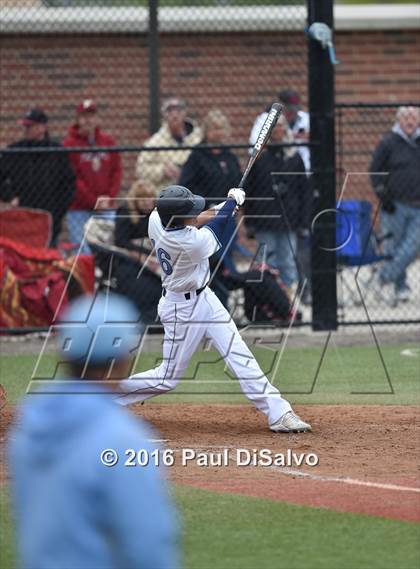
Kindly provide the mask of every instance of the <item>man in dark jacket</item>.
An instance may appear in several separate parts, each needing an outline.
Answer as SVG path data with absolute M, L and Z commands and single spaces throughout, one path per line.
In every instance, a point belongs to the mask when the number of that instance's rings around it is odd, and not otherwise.
M 204 137 L 203 143 L 198 145 L 192 152 L 183 167 L 180 175 L 179 184 L 202 196 L 206 199 L 206 209 L 220 201 L 224 201 L 223 197 L 228 189 L 236 186 L 241 177 L 241 171 L 238 159 L 228 148 L 202 149 L 201 145 L 221 145 L 227 143 L 230 133 L 230 123 L 222 111 L 216 109 L 210 111 L 203 122 Z
M 62 220 L 73 198 L 75 187 L 74 175 L 67 154 L 50 152 L 30 152 L 34 150 L 48 148 L 61 148 L 60 144 L 50 139 L 48 131 L 48 117 L 41 109 L 35 108 L 30 111 L 19 121 L 25 131 L 22 139 L 10 145 L 9 148 L 26 148 L 29 152 L 21 153 L 3 153 L 0 162 L 0 199 L 22 207 L 36 208 L 50 212 L 53 220 L 52 236 L 50 245 L 55 247 L 61 228 Z
M 282 148 L 269 147 L 263 153 L 252 169 L 246 186 L 247 198 L 245 205 L 246 222 L 249 229 L 254 232 L 267 262 L 277 268 L 284 283 L 288 287 L 292 287 L 297 284 L 298 274 L 296 263 L 297 233 L 308 230 L 310 222 L 311 207 L 310 190 L 302 158 L 295 148 L 291 147 Z M 279 143 L 289 143 L 293 141 L 293 137 L 284 117 L 280 117 L 279 121 L 272 134 L 272 142 Z
M 420 252 L 420 118 L 419 109 L 414 107 L 400 107 L 397 112 L 397 121 L 390 132 L 384 136 L 375 150 L 370 167 L 371 181 L 375 192 L 381 202 L 381 231 L 383 235 L 391 234 L 391 239 L 386 239 L 386 253 L 392 255 L 392 260 L 386 263 L 378 276 L 377 289 L 385 299 L 394 305 L 398 301 L 408 301 L 410 289 L 406 281 L 406 270 Z

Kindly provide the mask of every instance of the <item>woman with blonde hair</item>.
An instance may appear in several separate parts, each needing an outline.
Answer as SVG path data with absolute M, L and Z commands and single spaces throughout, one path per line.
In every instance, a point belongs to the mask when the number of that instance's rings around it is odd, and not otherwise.
M 149 216 L 155 206 L 155 200 L 154 189 L 145 182 L 136 180 L 132 185 L 123 205 L 117 211 L 115 231 L 115 245 L 125 251 L 126 257 L 118 256 L 114 268 L 114 273 L 117 283 L 117 292 L 126 296 L 134 302 L 140 311 L 142 321 L 146 324 L 155 324 L 157 319 L 157 307 L 161 294 L 161 287 L 159 265 L 154 255 L 148 236 L 148 224 Z
M 284 116 L 281 116 L 271 136 L 272 146 L 267 147 L 251 171 L 246 185 L 247 199 L 245 205 L 246 223 L 249 229 L 256 237 L 264 260 L 278 270 L 285 285 L 292 289 L 298 282 L 298 273 L 296 261 L 298 231 L 309 229 L 311 210 L 310 190 L 303 161 L 295 146 L 280 146 L 294 142 L 293 135 Z
M 156 199 L 154 188 L 146 182 L 137 180 L 132 185 L 127 195 L 126 200 L 132 226 L 133 225 L 137 225 L 141 219 L 145 219 L 145 214 L 149 215 L 154 208 Z

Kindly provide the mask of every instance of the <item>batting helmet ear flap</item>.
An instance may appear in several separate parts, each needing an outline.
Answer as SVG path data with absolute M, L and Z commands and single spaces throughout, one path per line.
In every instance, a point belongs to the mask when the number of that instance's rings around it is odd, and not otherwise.
M 161 216 L 160 214 L 160 219 L 163 226 L 166 227 L 170 224 L 171 218 L 171 216 Z

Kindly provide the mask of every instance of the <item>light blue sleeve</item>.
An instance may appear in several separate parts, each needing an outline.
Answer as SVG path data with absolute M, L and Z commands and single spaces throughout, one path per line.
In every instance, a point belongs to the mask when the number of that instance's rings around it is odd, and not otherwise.
M 150 460 L 148 466 L 124 466 L 125 457 L 124 452 L 126 448 L 145 449 L 150 454 L 158 447 L 145 441 L 144 433 L 139 433 L 137 429 L 136 436 L 124 437 L 124 443 L 117 448 L 121 460 L 115 467 L 103 467 L 108 471 L 104 473 L 107 479 L 109 502 L 108 506 L 112 531 L 112 537 L 115 541 L 116 551 L 123 552 L 124 557 L 118 561 L 118 566 L 127 569 L 179 569 L 178 523 L 176 512 L 160 469 L 154 465 L 154 460 Z

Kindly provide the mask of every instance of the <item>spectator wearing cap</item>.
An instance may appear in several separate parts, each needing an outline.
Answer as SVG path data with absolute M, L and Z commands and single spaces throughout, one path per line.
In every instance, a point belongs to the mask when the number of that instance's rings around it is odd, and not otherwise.
M 18 121 L 23 129 L 23 137 L 7 147 L 13 149 L 28 149 L 23 153 L 3 153 L 0 159 L 0 200 L 15 206 L 40 209 L 49 212 L 52 217 L 52 232 L 50 246 L 56 246 L 62 224 L 62 220 L 73 198 L 75 190 L 75 184 L 74 175 L 66 153 L 41 152 L 46 149 L 60 149 L 61 145 L 50 138 L 48 127 L 48 116 L 41 108 L 32 108 Z
M 160 129 L 145 142 L 144 147 L 180 147 L 197 145 L 201 140 L 202 136 L 201 129 L 191 119 L 187 118 L 187 110 L 186 103 L 180 98 L 170 98 L 165 101 L 162 106 L 163 123 Z M 139 181 L 143 181 L 152 187 L 156 196 L 164 187 L 178 182 L 182 167 L 190 155 L 190 149 L 183 149 L 154 152 L 143 152 L 139 155 L 136 166 L 136 177 Z
M 70 380 L 50 382 L 35 393 L 28 394 L 20 408 L 9 441 L 9 470 L 12 482 L 12 502 L 15 514 L 17 543 L 21 567 L 46 569 L 71 568 L 99 569 L 144 568 L 174 569 L 178 568 L 177 524 L 174 509 L 159 468 L 153 460 L 140 467 L 127 467 L 127 449 L 144 449 L 149 457 L 158 446 L 150 441 L 153 434 L 145 423 L 116 404 L 114 386 L 129 373 L 140 339 L 136 311 L 126 299 L 111 294 L 79 298 L 63 313 L 60 323 L 55 326 L 63 358 L 68 365 Z
M 308 142 L 309 138 L 310 122 L 309 114 L 301 109 L 300 98 L 299 94 L 295 90 L 287 88 L 279 92 L 278 97 L 279 102 L 283 105 L 283 112 L 293 135 L 293 139 L 299 142 Z M 269 107 L 267 111 L 259 115 L 256 119 L 252 128 L 249 141 L 250 145 L 254 145 L 258 137 L 260 131 L 268 114 Z M 310 152 L 307 146 L 298 147 L 298 151 L 301 156 L 304 163 L 306 172 L 310 173 Z
M 85 152 L 71 154 L 71 160 L 76 176 L 76 192 L 68 217 L 68 226 L 71 243 L 80 244 L 83 240 L 84 226 L 95 209 L 108 210 L 112 207 L 112 198 L 116 197 L 120 190 L 122 175 L 121 159 L 118 152 L 94 152 L 88 149 L 95 146 L 104 147 L 111 147 L 116 145 L 115 139 L 99 128 L 97 106 L 93 100 L 87 98 L 76 107 L 76 121 L 70 128 L 64 142 L 64 147 L 71 147 L 88 148 Z M 90 252 L 88 247 L 85 243 L 82 248 L 83 252 Z

